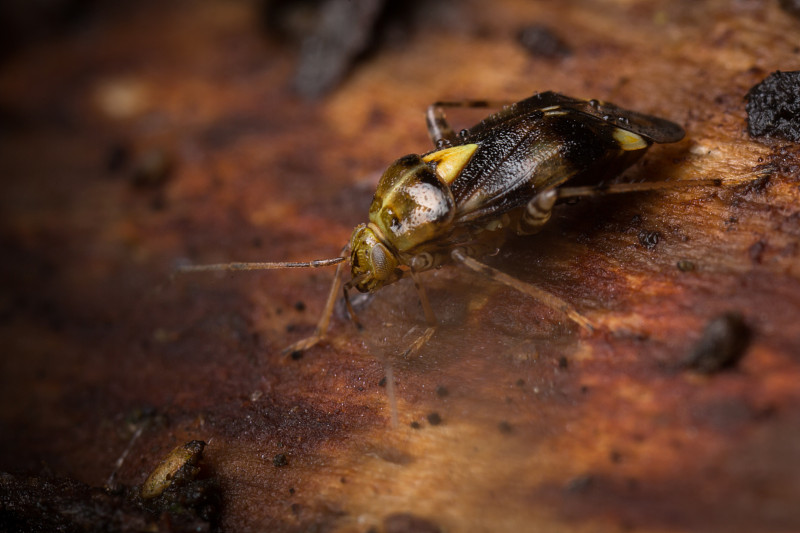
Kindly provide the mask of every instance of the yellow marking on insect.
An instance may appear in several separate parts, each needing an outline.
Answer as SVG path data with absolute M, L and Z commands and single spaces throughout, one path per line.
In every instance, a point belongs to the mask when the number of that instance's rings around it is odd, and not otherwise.
M 543 111 L 545 116 L 561 116 L 565 115 L 569 113 L 569 111 L 563 109 L 559 106 L 549 106 L 551 107 L 544 108 L 539 111 Z
M 436 151 L 422 158 L 427 163 L 432 162 L 436 162 L 436 172 L 438 177 L 445 183 L 449 185 L 458 177 L 478 147 L 478 144 L 467 144 Z
M 648 144 L 642 137 L 637 134 L 631 132 L 620 128 L 615 128 L 612 135 L 619 145 L 622 150 L 627 151 L 632 151 L 647 148 Z

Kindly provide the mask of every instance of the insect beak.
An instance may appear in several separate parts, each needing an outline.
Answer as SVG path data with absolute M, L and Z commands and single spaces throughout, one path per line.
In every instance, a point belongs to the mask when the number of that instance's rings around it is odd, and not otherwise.
M 359 320 L 350 300 L 349 291 L 360 283 L 369 276 L 369 273 L 363 273 L 353 278 L 343 285 L 343 294 L 346 308 L 351 319 L 356 327 L 359 331 L 363 329 L 363 326 Z
M 346 291 L 352 289 L 356 287 L 370 276 L 370 272 L 365 272 L 352 278 L 351 280 L 344 284 L 344 288 Z

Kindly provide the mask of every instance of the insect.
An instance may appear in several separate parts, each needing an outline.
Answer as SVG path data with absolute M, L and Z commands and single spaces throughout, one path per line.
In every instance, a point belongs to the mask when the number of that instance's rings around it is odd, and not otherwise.
M 509 232 L 527 236 L 539 232 L 548 221 L 557 200 L 606 194 L 692 186 L 720 185 L 723 180 L 603 184 L 637 161 L 653 143 L 674 143 L 684 138 L 684 128 L 668 120 L 629 110 L 598 100 L 582 100 L 546 91 L 506 106 L 474 126 L 456 133 L 447 121 L 444 109 L 454 107 L 499 107 L 503 104 L 486 101 L 438 102 L 429 107 L 426 116 L 428 131 L 436 149 L 421 155 L 407 155 L 394 161 L 381 176 L 369 210 L 369 221 L 356 227 L 341 257 L 300 263 L 234 263 L 182 267 L 182 271 L 227 270 L 338 266 L 322 316 L 313 335 L 290 346 L 286 352 L 302 351 L 318 343 L 325 336 L 340 288 L 344 261 L 349 258 L 351 277 L 344 285 L 344 295 L 351 317 L 358 323 L 348 297 L 349 288 L 372 293 L 407 276 L 414 282 L 429 327 L 405 352 L 418 350 L 435 332 L 436 319 L 418 274 L 453 262 L 521 291 L 570 318 L 581 327 L 591 331 L 591 322 L 569 303 L 552 294 L 510 276 L 479 261 L 480 257 L 497 251 Z

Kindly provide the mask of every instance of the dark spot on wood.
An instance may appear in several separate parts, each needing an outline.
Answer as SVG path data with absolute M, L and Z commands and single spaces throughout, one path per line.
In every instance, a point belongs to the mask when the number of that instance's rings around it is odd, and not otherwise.
M 792 15 L 796 17 L 800 18 L 800 0 L 780 0 L 780 5 L 783 10 Z
M 383 521 L 384 533 L 440 533 L 441 529 L 434 523 L 424 518 L 419 517 L 409 513 L 398 513 L 387 516 Z
M 131 156 L 131 150 L 125 143 L 118 142 L 111 145 L 108 149 L 106 156 L 106 167 L 109 173 L 115 173 L 121 170 L 129 163 Z
M 764 252 L 766 248 L 766 244 L 761 239 L 753 244 L 748 248 L 748 254 L 750 258 L 753 263 L 761 263 L 762 261 Z
M 432 426 L 436 426 L 442 423 L 442 419 L 438 412 L 433 412 L 429 414 L 426 417 L 428 421 Z
M 744 354 L 749 344 L 751 336 L 751 331 L 739 313 L 729 312 L 716 317 L 708 323 L 700 339 L 683 362 L 683 366 L 699 373 L 710 374 L 735 366 Z
M 762 421 L 773 418 L 778 412 L 778 409 L 774 404 L 770 404 L 758 409 L 754 414 L 752 419 Z
M 145 189 L 150 189 L 162 187 L 172 175 L 175 165 L 173 157 L 164 149 L 156 148 L 145 152 L 138 157 L 135 162 L 131 178 L 131 182 L 135 187 Z
M 587 474 L 576 477 L 570 480 L 565 487 L 565 491 L 569 493 L 584 493 L 588 491 L 594 484 L 594 480 L 593 476 Z
M 521 29 L 518 34 L 518 41 L 522 47 L 526 49 L 530 55 L 537 58 L 550 59 L 559 59 L 568 56 L 572 53 L 570 46 L 549 27 L 541 24 L 532 24 Z
M 283 467 L 289 465 L 288 460 L 285 454 L 278 454 L 274 456 L 273 461 L 273 465 L 276 467 Z
M 640 244 L 644 247 L 649 250 L 653 250 L 657 245 L 661 238 L 661 233 L 657 231 L 641 231 L 638 235 L 638 239 Z

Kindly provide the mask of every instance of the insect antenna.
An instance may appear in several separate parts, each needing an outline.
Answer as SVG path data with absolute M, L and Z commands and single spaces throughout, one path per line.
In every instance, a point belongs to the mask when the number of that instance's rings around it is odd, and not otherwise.
M 235 262 L 214 264 L 194 265 L 183 265 L 176 268 L 175 273 L 177 274 L 197 272 L 218 271 L 238 271 L 261 270 L 292 268 L 316 268 L 336 265 L 346 260 L 346 257 L 337 257 L 335 258 L 314 260 L 305 262 Z

